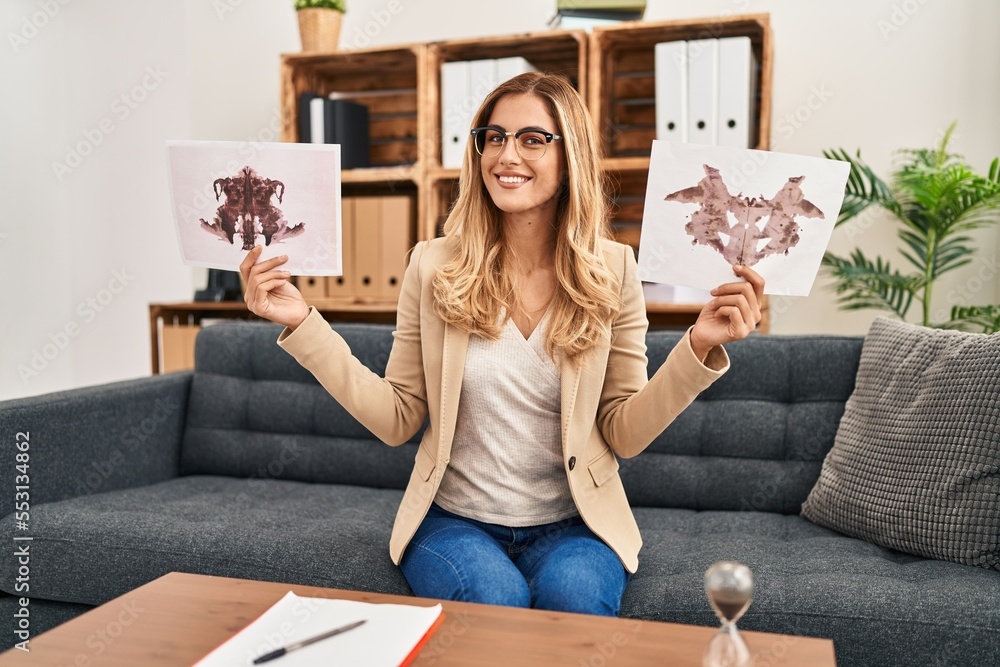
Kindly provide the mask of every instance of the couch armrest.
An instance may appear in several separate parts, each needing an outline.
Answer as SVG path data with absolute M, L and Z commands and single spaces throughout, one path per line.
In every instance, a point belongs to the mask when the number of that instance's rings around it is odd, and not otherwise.
M 17 470 L 18 443 L 27 441 L 30 505 L 34 505 L 85 495 L 145 485 L 177 477 L 187 402 L 193 372 L 185 371 L 0 402 L 0 466 L 4 483 L 0 496 L 0 518 L 14 511 L 15 492 L 15 479 L 22 471 Z

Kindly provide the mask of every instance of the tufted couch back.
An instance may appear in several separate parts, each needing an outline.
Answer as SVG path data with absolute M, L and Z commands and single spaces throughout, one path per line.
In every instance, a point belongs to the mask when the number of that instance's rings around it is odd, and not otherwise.
M 639 457 L 621 461 L 620 474 L 632 505 L 707 510 L 747 510 L 797 514 L 818 477 L 827 452 L 831 449 L 845 402 L 852 393 L 862 345 L 862 337 L 752 335 L 748 339 L 725 346 L 731 358 L 731 369 L 696 399 Z M 654 332 L 647 334 L 649 373 L 655 372 L 679 338 L 680 332 Z
M 793 337 L 756 335 L 727 347 L 733 363 L 729 372 L 699 397 L 640 457 L 622 461 L 620 473 L 632 505 L 702 510 L 750 510 L 796 514 L 816 479 L 853 386 L 861 348 L 862 338 L 817 336 Z M 229 322 L 206 327 L 197 338 L 196 359 L 182 449 L 181 474 L 209 474 L 403 489 L 408 479 L 420 434 L 396 449 L 377 444 L 370 433 L 333 400 L 308 372 L 276 345 L 280 325 Z M 359 360 L 375 371 L 383 374 L 393 340 L 390 325 L 335 324 Z M 652 374 L 676 343 L 681 332 L 651 331 L 646 337 Z
M 411 472 L 420 434 L 396 449 L 381 444 L 325 391 L 313 376 L 275 343 L 283 327 L 271 324 L 228 322 L 205 327 L 196 338 L 195 362 L 181 456 L 181 474 L 206 474 L 273 479 L 404 489 Z M 362 363 L 383 374 L 393 339 L 391 325 L 339 324 L 335 327 Z

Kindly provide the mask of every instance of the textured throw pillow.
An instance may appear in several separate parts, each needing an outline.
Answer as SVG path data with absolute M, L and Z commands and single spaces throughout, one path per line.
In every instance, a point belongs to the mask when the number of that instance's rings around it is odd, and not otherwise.
M 911 554 L 1000 570 L 1000 334 L 988 335 L 929 329 L 879 317 L 873 324 L 864 342 L 854 391 L 849 399 L 832 448 L 824 462 L 819 478 L 803 506 L 801 515 L 816 523 L 882 546 Z

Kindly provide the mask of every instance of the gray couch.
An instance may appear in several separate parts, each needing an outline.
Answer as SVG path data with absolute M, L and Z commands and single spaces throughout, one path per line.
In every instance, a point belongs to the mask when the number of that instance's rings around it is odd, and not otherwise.
M 387 554 L 390 527 L 416 452 L 418 436 L 397 449 L 381 445 L 334 401 L 304 369 L 274 343 L 281 328 L 270 324 L 225 323 L 206 328 L 198 337 L 195 370 L 0 403 L 0 429 L 8 490 L 0 496 L 0 514 L 8 545 L 15 530 L 13 490 L 16 432 L 27 432 L 30 444 L 30 521 L 25 535 L 32 535 L 30 563 L 31 629 L 33 636 L 172 570 L 401 594 L 411 592 Z M 715 626 L 702 589 L 702 574 L 712 562 L 729 558 L 749 564 L 757 580 L 757 594 L 741 628 L 834 639 L 839 665 L 983 665 L 1000 661 L 1000 572 L 894 552 L 817 526 L 797 515 L 817 477 L 853 387 L 862 338 L 757 336 L 729 346 L 733 369 L 700 397 L 642 456 L 621 462 L 621 474 L 644 538 L 639 570 L 625 590 L 623 616 Z M 365 365 L 382 372 L 392 343 L 391 326 L 335 325 Z M 17 559 L 3 549 L 0 613 L 9 620 L 16 609 Z M 678 340 L 678 332 L 649 332 L 650 373 Z

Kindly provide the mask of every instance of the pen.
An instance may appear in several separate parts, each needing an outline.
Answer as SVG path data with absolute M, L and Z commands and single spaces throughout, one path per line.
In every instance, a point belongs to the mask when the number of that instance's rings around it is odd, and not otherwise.
M 258 664 L 266 662 L 282 656 L 289 652 L 303 647 L 316 642 L 351 630 L 358 627 L 367 621 L 361 620 L 337 628 L 313 637 L 302 640 L 263 655 L 253 660 L 253 664 Z

